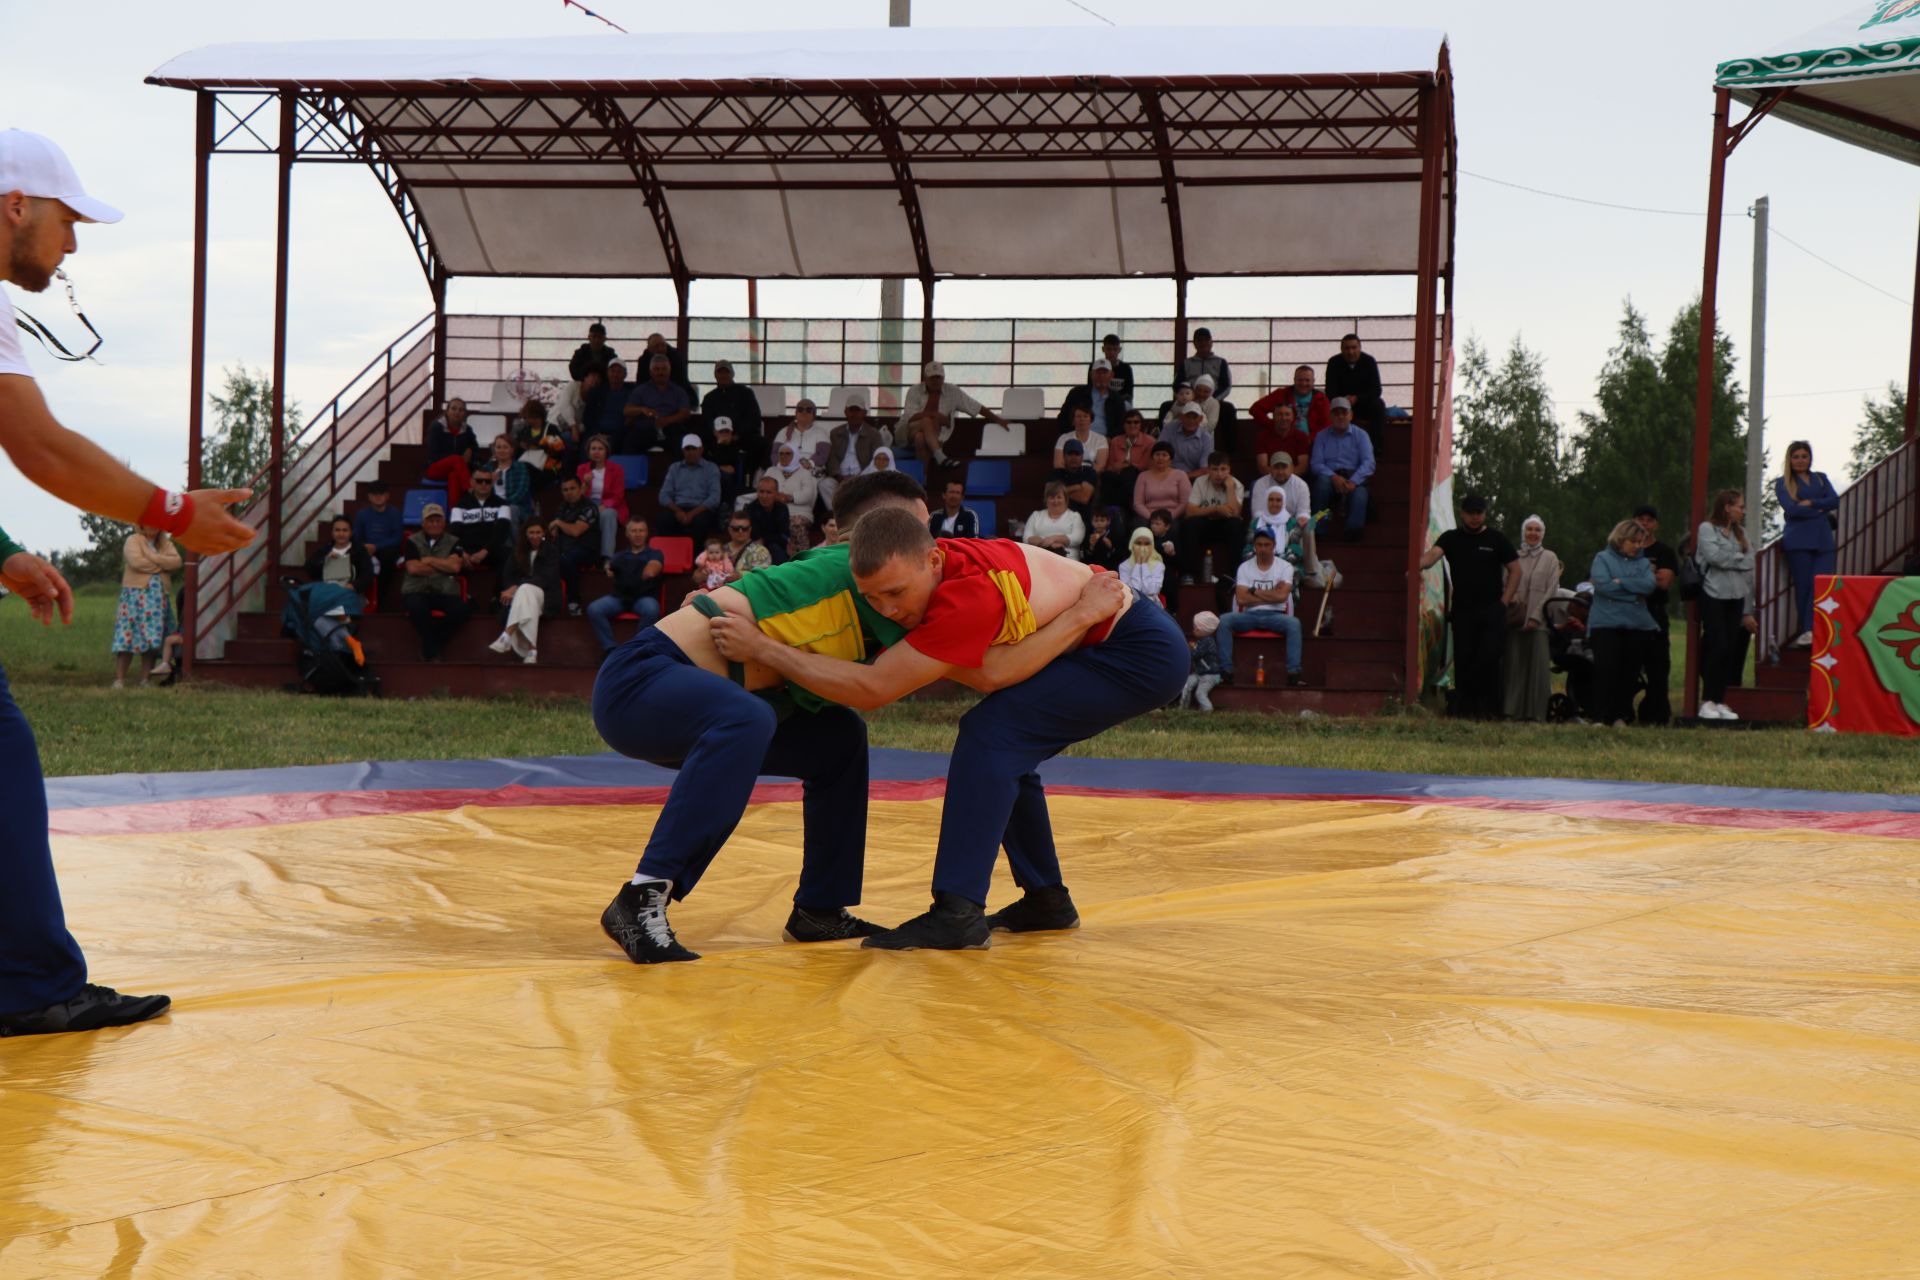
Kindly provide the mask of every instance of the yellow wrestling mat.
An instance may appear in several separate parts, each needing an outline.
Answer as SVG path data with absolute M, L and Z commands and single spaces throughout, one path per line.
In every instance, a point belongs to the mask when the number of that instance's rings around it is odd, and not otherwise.
M 1920 1275 L 1919 841 L 1789 830 L 1740 830 L 1393 803 L 1064 797 L 1052 807 L 1083 930 L 997 939 L 989 952 L 896 954 L 778 942 L 797 865 L 799 804 L 759 803 L 674 923 L 702 962 L 639 969 L 620 957 L 596 925 L 658 812 L 648 805 L 475 808 L 165 835 L 55 838 L 70 918 L 102 982 L 175 996 L 170 1018 L 134 1029 L 0 1042 L 0 1276 L 8 1277 L 1405 1277 L 1887 1277 Z M 923 909 L 938 799 L 875 802 L 865 913 L 889 924 Z

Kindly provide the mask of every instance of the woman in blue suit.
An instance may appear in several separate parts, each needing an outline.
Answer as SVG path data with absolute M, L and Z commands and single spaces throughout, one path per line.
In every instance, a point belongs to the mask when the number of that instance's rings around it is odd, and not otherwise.
M 1807 441 L 1794 441 L 1788 446 L 1785 473 L 1774 481 L 1775 495 L 1785 518 L 1783 546 L 1791 576 L 1796 608 L 1796 635 L 1788 647 L 1809 647 L 1812 642 L 1811 628 L 1815 577 L 1835 572 L 1836 548 L 1834 517 L 1840 498 L 1825 474 L 1811 470 L 1812 451 Z

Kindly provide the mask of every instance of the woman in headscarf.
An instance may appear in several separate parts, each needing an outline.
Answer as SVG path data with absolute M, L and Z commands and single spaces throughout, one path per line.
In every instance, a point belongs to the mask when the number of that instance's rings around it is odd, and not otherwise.
M 1129 557 L 1120 563 L 1117 572 L 1120 580 L 1142 598 L 1159 603 L 1164 587 L 1165 563 L 1154 543 L 1154 538 L 1150 529 L 1143 527 L 1134 532 L 1129 544 Z
M 890 447 L 882 446 L 876 448 L 868 464 L 859 474 L 864 475 L 882 471 L 895 469 L 894 452 Z
M 1551 690 L 1551 670 L 1547 631 L 1542 608 L 1560 583 L 1562 567 L 1558 557 L 1544 547 L 1545 527 L 1542 517 L 1530 514 L 1523 523 L 1519 547 L 1520 582 L 1510 612 L 1519 616 L 1509 618 L 1504 709 L 1507 718 L 1540 721 L 1546 719 Z
M 775 462 L 760 473 L 756 480 L 771 477 L 775 480 L 780 502 L 785 504 L 790 514 L 790 541 L 795 553 L 811 545 L 812 519 L 817 503 L 818 483 L 812 472 L 801 464 L 793 445 L 783 441 L 777 444 Z M 744 508 L 752 499 L 752 494 L 743 495 L 739 505 Z

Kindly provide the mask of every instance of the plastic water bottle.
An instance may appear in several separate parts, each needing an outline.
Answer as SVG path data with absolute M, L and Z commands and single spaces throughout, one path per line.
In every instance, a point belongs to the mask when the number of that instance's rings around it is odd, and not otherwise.
M 1214 565 L 1212 548 L 1205 551 L 1203 562 L 1203 581 L 1210 581 L 1214 580 Z
M 1266 670 L 1264 662 L 1264 654 L 1257 655 L 1255 677 L 1254 682 L 1256 686 L 1264 686 L 1266 682 Z

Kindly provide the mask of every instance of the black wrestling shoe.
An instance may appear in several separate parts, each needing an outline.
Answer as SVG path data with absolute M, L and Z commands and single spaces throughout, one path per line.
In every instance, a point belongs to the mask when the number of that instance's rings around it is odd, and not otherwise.
M 787 940 L 798 943 L 809 943 L 839 941 L 854 938 L 867 938 L 884 932 L 882 927 L 854 916 L 843 906 L 830 911 L 810 910 L 795 905 L 782 933 Z
M 0 1016 L 0 1037 L 80 1032 L 139 1023 L 165 1012 L 171 1004 L 167 995 L 136 996 L 120 994 L 109 987 L 87 983 L 76 996 L 45 1008 Z
M 671 883 L 663 879 L 625 885 L 602 914 L 602 928 L 635 964 L 647 964 L 697 960 L 699 956 L 682 946 L 675 937 L 666 915 Z
M 863 947 L 896 950 L 935 949 L 943 950 L 986 949 L 991 946 L 991 934 L 982 907 L 955 894 L 936 891 L 930 910 L 892 929 L 864 938 Z
M 1081 922 L 1068 890 L 1062 885 L 1050 888 L 1027 890 L 1021 898 L 1009 906 L 987 916 L 986 923 L 990 929 L 1017 933 L 1077 929 Z

